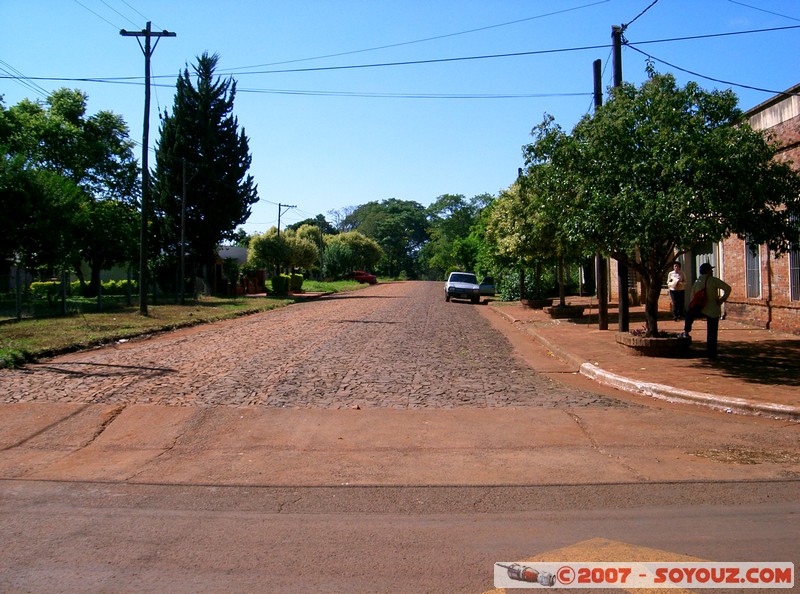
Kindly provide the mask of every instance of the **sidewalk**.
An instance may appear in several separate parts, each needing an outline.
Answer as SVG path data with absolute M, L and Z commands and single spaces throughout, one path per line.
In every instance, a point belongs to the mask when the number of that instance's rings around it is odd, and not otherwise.
M 566 303 L 587 305 L 583 318 L 572 320 L 553 319 L 542 310 L 529 308 L 519 303 L 490 302 L 490 308 L 510 320 L 559 358 L 575 366 L 576 371 L 599 382 L 624 390 L 672 401 L 690 402 L 734 412 L 780 417 L 800 420 L 800 336 L 755 328 L 727 320 L 720 321 L 718 360 L 712 362 L 705 358 L 705 322 L 699 319 L 695 324 L 690 356 L 682 358 L 669 358 L 638 356 L 625 351 L 615 340 L 618 329 L 616 304 L 611 304 L 609 330 L 599 331 L 597 302 L 588 298 L 570 297 Z M 658 324 L 661 331 L 680 332 L 683 328 L 683 321 L 674 322 L 668 311 L 661 311 Z M 644 306 L 630 307 L 630 330 L 644 328 Z

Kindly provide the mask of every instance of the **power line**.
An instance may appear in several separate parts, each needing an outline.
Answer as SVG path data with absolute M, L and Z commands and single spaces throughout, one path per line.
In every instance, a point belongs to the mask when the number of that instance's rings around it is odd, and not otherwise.
M 431 64 L 531 56 L 576 52 L 609 48 L 610 44 L 592 45 L 506 53 L 406 61 L 307 68 L 240 72 L 237 76 L 251 75 L 314 72 L 359 69 Z M 637 45 L 681 42 L 708 39 L 800 29 L 800 25 L 789 26 L 689 36 L 640 41 Z M 83 77 L 77 78 L 55 77 L 26 77 L 27 80 L 66 82 L 83 82 L 129 84 L 140 84 L 141 77 L 128 76 L 126 77 Z M 151 78 L 174 78 L 174 75 L 155 75 Z M 12 78 L 0 76 L 0 78 Z
M 698 35 L 660 39 L 661 40 L 649 40 L 637 42 L 637 45 L 664 43 L 669 43 L 683 41 L 691 41 L 734 36 L 759 33 L 766 33 L 790 30 L 800 29 L 800 25 L 793 25 L 791 26 L 778 27 L 741 31 L 728 32 L 722 33 Z
M 453 33 L 415 40 L 362 49 L 336 53 L 312 57 L 261 64 L 251 66 L 237 67 L 227 69 L 221 72 L 231 72 L 248 68 L 257 68 L 310 61 L 387 49 L 426 42 L 473 33 L 491 29 L 503 27 L 566 13 L 578 10 L 609 2 L 611 0 L 600 0 L 588 4 L 516 20 Z
M 350 70 L 372 68 L 379 68 L 456 62 L 518 57 L 593 50 L 607 48 L 608 44 L 581 46 L 567 48 L 514 52 L 499 54 L 492 54 L 446 58 L 442 58 L 376 63 L 304 68 L 240 72 L 238 75 L 277 74 L 333 71 L 342 70 Z
M 262 89 L 237 88 L 237 92 L 245 93 L 314 96 L 335 96 L 342 97 L 375 98 L 420 99 L 517 99 L 540 98 L 569 97 L 579 97 L 591 95 L 591 92 L 567 92 L 503 94 L 497 93 L 486 94 L 474 93 L 470 94 L 446 93 L 439 94 L 427 93 L 392 93 L 304 90 Z
M 116 25 L 98 13 L 88 7 L 84 4 L 77 0 L 72 0 L 77 4 L 86 10 L 113 27 L 117 30 L 121 28 Z
M 49 95 L 48 91 L 39 85 L 31 81 L 20 71 L 3 60 L 0 60 L 0 71 L 4 72 L 9 75 L 11 79 L 15 81 L 22 86 L 46 98 Z
M 662 63 L 670 67 L 688 74 L 714 82 L 747 89 L 757 91 L 769 93 L 776 95 L 795 96 L 800 96 L 800 93 L 787 93 L 783 91 L 777 91 L 733 82 L 704 75 L 694 71 L 678 66 L 667 61 L 656 57 L 639 49 L 630 43 L 625 44 L 635 51 L 645 56 L 649 59 Z
M 653 2 L 642 11 L 633 19 L 627 23 L 622 25 L 622 29 L 623 31 L 627 29 L 631 24 L 643 15 L 659 1 L 657 0 L 653 0 Z
M 747 4 L 734 0 L 727 0 L 731 3 L 762 12 L 795 21 L 800 21 L 800 19 L 792 17 L 786 15 L 771 11 L 758 7 Z
M 149 19 L 135 8 L 135 7 L 131 5 L 125 0 L 120 0 L 122 3 L 135 12 L 146 21 L 150 21 L 152 19 Z M 161 28 L 159 27 L 157 26 L 157 28 Z
M 104 0 L 100 0 L 104 5 L 121 17 L 127 21 L 135 26 L 138 26 L 138 24 L 126 16 L 124 15 L 113 7 Z

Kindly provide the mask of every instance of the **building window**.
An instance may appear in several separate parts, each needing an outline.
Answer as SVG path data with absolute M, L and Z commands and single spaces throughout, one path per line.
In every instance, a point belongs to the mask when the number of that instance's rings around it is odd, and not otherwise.
M 746 294 L 747 298 L 760 298 L 761 282 L 760 250 L 758 245 L 752 242 L 749 236 L 745 242 L 746 281 Z
M 800 301 L 800 248 L 794 244 L 789 254 L 790 287 L 790 299 L 793 301 Z

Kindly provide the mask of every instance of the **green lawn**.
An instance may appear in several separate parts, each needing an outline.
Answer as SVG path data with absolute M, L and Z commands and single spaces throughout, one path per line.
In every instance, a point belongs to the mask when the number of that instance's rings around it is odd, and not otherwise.
M 116 303 L 107 303 L 105 311 L 97 313 L 75 313 L 65 316 L 0 322 L 0 367 L 14 367 L 39 358 L 157 332 L 246 315 L 289 305 L 304 297 L 301 295 L 289 298 L 269 297 L 241 297 L 235 298 L 203 297 L 186 305 L 160 304 L 148 306 L 148 316 L 139 314 L 138 306 L 127 306 Z M 319 282 L 305 281 L 303 287 L 306 293 L 331 293 L 354 290 L 364 286 L 354 281 Z

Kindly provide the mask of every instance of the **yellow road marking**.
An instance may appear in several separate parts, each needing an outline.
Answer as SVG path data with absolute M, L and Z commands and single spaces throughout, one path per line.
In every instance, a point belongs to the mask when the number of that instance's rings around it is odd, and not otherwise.
M 676 562 L 682 561 L 698 562 L 707 560 L 694 557 L 651 548 L 632 545 L 603 538 L 594 538 L 567 547 L 539 554 L 524 560 L 517 560 L 524 563 L 547 562 Z M 675 588 L 665 589 L 625 589 L 621 588 L 620 591 L 634 592 L 638 594 L 654 594 L 658 593 L 673 594 L 690 593 L 695 591 Z M 506 588 L 488 590 L 483 594 L 506 594 Z

